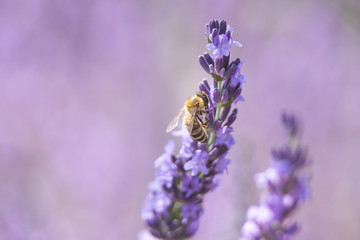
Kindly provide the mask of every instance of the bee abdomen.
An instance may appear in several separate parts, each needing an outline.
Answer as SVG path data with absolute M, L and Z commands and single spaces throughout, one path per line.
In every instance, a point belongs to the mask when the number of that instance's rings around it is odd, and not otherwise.
M 196 141 L 201 142 L 206 142 L 208 138 L 206 131 L 201 127 L 199 123 L 198 124 L 197 122 L 193 124 L 192 132 L 191 130 L 190 134 Z

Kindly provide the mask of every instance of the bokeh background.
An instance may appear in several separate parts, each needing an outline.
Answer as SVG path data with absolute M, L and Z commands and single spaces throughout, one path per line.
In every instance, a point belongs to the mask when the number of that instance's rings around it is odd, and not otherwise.
M 355 0 L 248 1 L 114 0 L 29 0 L 0 0 L 0 239 L 15 240 L 137 239 L 138 232 L 145 227 L 139 215 L 148 184 L 154 177 L 153 162 L 162 152 L 171 135 L 165 133 L 165 127 L 187 98 L 195 93 L 199 82 L 207 76 L 198 63 L 198 56 L 206 50 L 205 25 L 211 18 L 224 19 L 235 29 L 234 38 L 243 43 L 244 47 L 233 49 L 232 56 L 244 60 L 243 72 L 248 80 L 243 92 L 246 101 L 238 104 L 239 114 L 234 127 L 236 144 L 230 154 L 232 160 L 228 175 L 223 175 L 220 187 L 205 198 L 205 210 L 199 231 L 193 239 L 237 239 L 247 206 L 258 203 L 258 193 L 252 178 L 253 174 L 265 170 L 269 164 L 271 147 L 281 144 L 285 140 L 279 121 L 282 109 L 293 111 L 301 117 L 304 128 L 302 142 L 308 147 L 312 161 L 312 199 L 295 215 L 303 227 L 296 239 L 357 239 L 360 235 L 360 66 L 360 2 Z

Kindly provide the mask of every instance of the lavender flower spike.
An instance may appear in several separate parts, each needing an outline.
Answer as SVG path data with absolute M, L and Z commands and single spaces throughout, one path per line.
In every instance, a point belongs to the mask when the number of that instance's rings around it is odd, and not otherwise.
M 228 172 L 229 164 L 231 160 L 227 158 L 227 153 L 235 142 L 232 136 L 233 128 L 236 117 L 237 109 L 231 107 L 239 100 L 242 89 L 240 70 L 242 62 L 238 58 L 230 62 L 230 49 L 232 45 L 240 45 L 232 37 L 232 30 L 225 21 L 211 20 L 207 26 L 209 30 L 208 35 L 210 43 L 207 47 L 213 50 L 213 57 L 208 52 L 199 57 L 200 66 L 212 77 L 214 81 L 203 80 L 199 85 L 199 90 L 207 94 L 209 98 L 208 111 L 206 111 L 208 123 L 204 128 L 208 137 L 206 142 L 202 143 L 198 142 L 191 137 L 186 127 L 182 123 L 182 130 L 175 132 L 174 135 L 181 136 L 182 144 L 178 154 L 174 154 L 175 144 L 171 141 L 166 145 L 164 153 L 155 161 L 155 179 L 149 186 L 149 192 L 146 198 L 141 214 L 142 218 L 148 226 L 148 230 L 139 235 L 140 240 L 151 239 L 150 232 L 153 237 L 166 240 L 184 239 L 192 236 L 198 230 L 200 223 L 200 218 L 203 212 L 203 202 L 205 194 L 217 188 L 220 182 L 220 175 Z M 229 109 L 233 109 L 231 115 Z M 213 81 L 214 85 L 208 83 Z
M 272 150 L 273 161 L 270 168 L 263 172 L 255 175 L 255 180 L 258 188 L 263 191 L 262 197 L 259 205 L 250 207 L 247 212 L 247 219 L 243 226 L 241 231 L 242 235 L 240 240 L 258 240 L 262 239 L 275 240 L 287 240 L 295 234 L 299 228 L 296 222 L 291 221 L 290 216 L 305 200 L 309 199 L 309 176 L 303 173 L 303 169 L 308 166 L 308 162 L 305 149 L 298 145 L 297 135 L 298 133 L 298 120 L 292 115 L 283 114 L 282 118 L 283 124 L 289 138 L 288 143 L 281 148 Z

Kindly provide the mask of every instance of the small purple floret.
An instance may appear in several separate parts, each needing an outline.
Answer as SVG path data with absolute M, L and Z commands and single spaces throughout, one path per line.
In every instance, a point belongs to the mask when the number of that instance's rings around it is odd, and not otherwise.
M 232 131 L 233 133 L 233 129 L 227 126 L 224 126 L 224 127 L 218 130 L 217 132 L 218 138 L 216 140 L 216 144 L 218 145 L 225 144 L 229 149 L 234 143 L 235 145 L 235 142 L 231 134 Z
M 195 176 L 196 175 L 200 172 L 205 175 L 208 173 L 208 168 L 206 167 L 206 163 L 209 157 L 208 153 L 205 151 L 200 150 L 196 150 L 191 160 L 185 163 L 184 168 L 186 170 L 191 170 L 191 175 Z
M 194 193 L 199 192 L 200 190 L 199 178 L 197 177 L 193 177 L 186 174 L 185 174 L 182 179 L 183 184 L 182 185 L 182 191 L 186 193 L 185 197 L 188 198 Z

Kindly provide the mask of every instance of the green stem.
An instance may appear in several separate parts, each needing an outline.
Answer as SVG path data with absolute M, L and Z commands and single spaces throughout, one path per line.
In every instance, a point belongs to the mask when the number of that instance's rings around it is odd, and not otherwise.
M 216 140 L 216 134 L 212 128 L 211 132 L 211 136 L 208 142 L 207 146 L 207 150 L 209 150 L 210 145 Z M 218 106 L 216 110 L 214 121 L 220 118 L 220 114 L 222 107 L 223 106 Z M 222 88 L 221 90 L 222 84 L 221 82 L 217 82 L 217 87 L 219 90 L 221 95 L 222 92 Z

